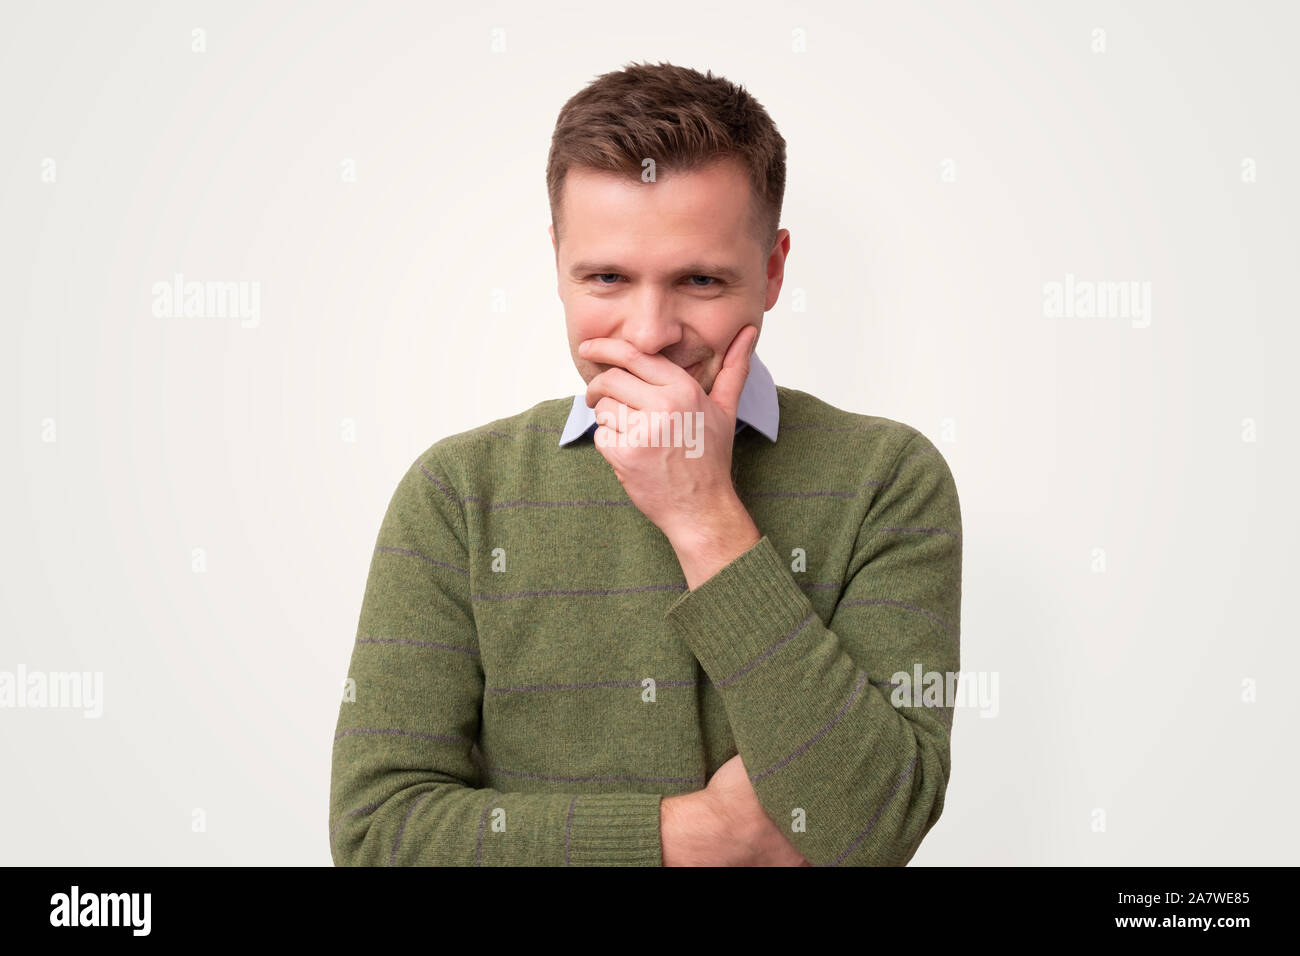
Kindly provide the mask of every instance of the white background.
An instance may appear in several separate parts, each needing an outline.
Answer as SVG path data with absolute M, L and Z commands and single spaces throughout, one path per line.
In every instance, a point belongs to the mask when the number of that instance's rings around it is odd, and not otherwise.
M 1279 3 L 562 4 L 5 2 L 0 18 L 0 297 L 4 326 L 0 670 L 102 671 L 105 711 L 0 709 L 0 861 L 16 864 L 329 864 L 327 809 L 332 736 L 375 537 L 390 495 L 407 466 L 434 441 L 583 387 L 568 355 L 547 224 L 544 162 L 562 103 L 595 76 L 644 59 L 707 69 L 742 84 L 765 105 L 790 145 L 783 225 L 793 232 L 785 288 L 757 348 L 776 380 L 849 410 L 908 422 L 940 446 L 957 479 L 964 520 L 962 670 L 998 673 L 998 716 L 958 710 L 945 810 L 913 864 L 1282 864 L 1296 861 L 1296 582 L 1297 65 L 1295 5 Z M 179 272 L 188 280 L 260 282 L 261 322 L 155 317 L 151 287 Z M 1150 282 L 1151 321 L 1045 318 L 1043 285 L 1066 278 Z

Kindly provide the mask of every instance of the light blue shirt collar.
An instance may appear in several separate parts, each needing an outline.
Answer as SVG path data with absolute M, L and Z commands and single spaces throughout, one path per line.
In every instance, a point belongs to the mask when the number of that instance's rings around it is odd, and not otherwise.
M 737 433 L 746 426 L 752 427 L 773 442 L 777 440 L 779 409 L 776 387 L 771 374 L 755 352 L 750 357 L 750 369 L 738 403 L 737 416 Z M 561 447 L 593 431 L 597 425 L 595 411 L 586 404 L 586 390 L 575 394 L 573 405 L 559 442 Z

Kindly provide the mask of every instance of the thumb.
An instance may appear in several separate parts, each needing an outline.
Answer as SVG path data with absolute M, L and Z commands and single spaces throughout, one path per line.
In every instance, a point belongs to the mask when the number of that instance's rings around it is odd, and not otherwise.
M 709 397 L 734 420 L 737 414 L 739 399 L 748 376 L 750 365 L 749 359 L 758 335 L 758 328 L 751 325 L 742 330 L 733 341 L 724 358 L 723 366 L 715 378 Z

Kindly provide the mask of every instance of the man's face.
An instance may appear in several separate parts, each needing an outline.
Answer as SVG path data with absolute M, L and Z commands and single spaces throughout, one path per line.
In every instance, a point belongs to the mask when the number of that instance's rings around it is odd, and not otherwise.
M 559 297 L 564 305 L 569 349 L 578 370 L 586 383 L 611 366 L 582 359 L 576 351 L 583 340 L 598 337 L 622 338 L 644 353 L 661 355 L 690 372 L 709 393 L 733 338 L 748 324 L 761 328 L 763 314 L 775 304 L 783 279 L 784 260 L 789 248 L 789 231 L 781 229 L 773 249 L 762 249 L 751 232 L 751 188 L 740 164 L 725 160 L 691 172 L 663 175 L 654 183 L 581 167 L 570 168 L 563 183 L 561 248 L 556 248 Z

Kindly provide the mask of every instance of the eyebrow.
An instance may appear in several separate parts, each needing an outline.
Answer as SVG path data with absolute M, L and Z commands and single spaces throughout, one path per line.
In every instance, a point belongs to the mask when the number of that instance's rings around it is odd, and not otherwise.
M 742 279 L 741 272 L 726 265 L 698 263 L 689 263 L 678 269 L 678 273 L 684 275 L 698 275 L 711 276 L 735 282 Z M 571 267 L 571 277 L 579 278 L 594 274 L 615 274 L 627 275 L 632 274 L 625 268 L 611 262 L 580 262 Z

